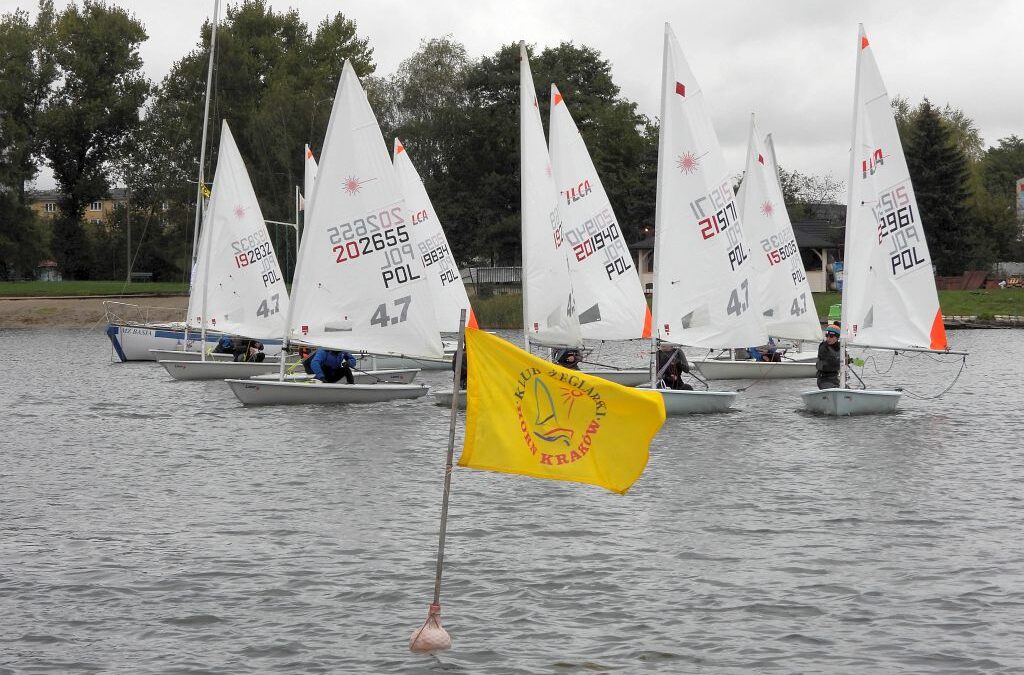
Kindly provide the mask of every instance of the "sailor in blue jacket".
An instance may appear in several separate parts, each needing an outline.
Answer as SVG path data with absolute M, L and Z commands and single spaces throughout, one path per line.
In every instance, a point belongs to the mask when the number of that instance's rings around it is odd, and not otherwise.
M 337 383 L 343 376 L 349 385 L 354 383 L 354 378 L 351 368 L 356 365 L 356 359 L 352 354 L 346 351 L 329 350 L 321 348 L 314 354 L 309 363 L 309 371 L 317 380 L 327 383 Z

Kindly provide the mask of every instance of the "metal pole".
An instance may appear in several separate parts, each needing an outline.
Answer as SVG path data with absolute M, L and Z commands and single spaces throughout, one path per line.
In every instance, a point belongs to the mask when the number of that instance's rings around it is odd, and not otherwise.
M 131 211 L 131 204 L 130 199 L 131 197 L 130 186 L 127 186 L 127 199 L 126 222 L 126 284 L 131 284 L 131 269 L 132 265 L 131 246 L 131 225 L 130 221 Z
M 211 91 L 217 26 L 218 22 L 219 0 L 215 0 L 212 27 L 206 87 L 198 176 L 197 197 L 192 256 L 192 268 L 196 264 L 198 252 L 198 241 L 201 218 L 204 181 L 204 167 Z M 202 318 L 205 324 L 205 317 Z
M 461 372 L 464 364 L 465 338 L 465 328 L 467 317 L 467 312 L 464 308 L 460 310 L 459 339 L 458 348 L 455 357 L 455 364 L 449 434 L 445 473 L 436 571 L 433 605 L 439 607 L 439 603 L 446 532 L 446 526 L 451 478 L 453 467 L 453 458 L 457 416 L 460 393 Z

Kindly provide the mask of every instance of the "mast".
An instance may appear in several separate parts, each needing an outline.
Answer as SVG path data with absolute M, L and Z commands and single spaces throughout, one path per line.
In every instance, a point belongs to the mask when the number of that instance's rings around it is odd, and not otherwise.
M 210 55 L 209 55 L 202 130 L 198 174 L 197 197 L 194 227 L 193 246 L 190 270 L 190 290 L 197 260 L 203 199 L 205 150 L 207 137 L 210 99 L 212 82 L 212 73 L 214 62 L 216 34 L 219 17 L 219 0 L 214 0 L 214 8 L 211 32 Z M 206 344 L 206 301 L 204 293 L 203 312 L 201 319 L 201 341 L 200 346 L 201 360 L 205 362 Z M 186 349 L 188 344 L 188 329 L 190 316 L 185 319 L 185 343 Z
M 521 225 L 520 229 L 521 239 L 521 285 L 524 310 L 528 307 L 526 270 L 527 248 L 527 242 L 522 225 L 522 221 L 525 217 L 527 205 L 526 193 L 522 188 L 523 177 L 522 173 L 525 162 L 526 141 L 525 136 L 526 115 L 523 105 L 522 91 L 520 97 L 520 162 L 521 168 L 520 183 L 521 205 Z M 522 90 L 524 80 L 523 71 L 526 54 L 525 41 L 520 41 L 519 45 L 520 73 L 520 86 Z M 530 344 L 528 324 L 528 318 L 524 312 L 523 325 L 524 350 L 530 352 Z M 532 73 L 530 81 L 532 86 Z
M 850 215 L 853 210 L 854 182 L 858 149 L 856 145 L 861 82 L 862 42 L 865 34 L 863 24 L 859 24 L 858 28 L 857 49 L 857 57 L 855 75 L 855 88 L 853 100 L 853 106 L 848 184 L 848 197 L 846 227 L 844 235 L 844 273 L 843 286 L 841 294 L 841 336 L 843 340 L 842 358 L 847 355 L 846 345 L 850 337 L 847 318 L 847 304 L 846 299 L 849 283 L 845 262 L 845 253 L 850 250 L 850 236 L 851 230 Z M 848 389 L 848 370 L 845 363 L 841 363 L 842 378 L 841 383 L 841 388 Z
M 653 290 L 658 290 L 658 277 L 660 268 L 659 241 L 659 232 L 663 207 L 661 203 L 661 196 L 664 189 L 664 178 L 662 169 L 662 160 L 666 151 L 666 139 L 663 127 L 666 118 L 667 100 L 667 94 L 664 79 L 668 68 L 669 48 L 669 25 L 666 21 L 664 28 L 664 38 L 661 95 L 660 120 L 656 188 L 655 239 L 653 266 L 654 274 Z M 656 357 L 658 345 L 659 318 L 657 314 L 657 303 L 652 301 L 652 320 L 650 366 L 651 382 L 651 388 L 656 389 L 656 376 L 657 362 Z

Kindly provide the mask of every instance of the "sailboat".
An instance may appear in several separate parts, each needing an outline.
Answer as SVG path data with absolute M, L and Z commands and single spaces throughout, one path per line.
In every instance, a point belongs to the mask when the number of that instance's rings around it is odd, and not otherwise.
M 296 265 L 297 270 L 285 333 L 286 345 L 294 343 L 353 352 L 367 351 L 380 354 L 439 360 L 443 356 L 442 343 L 425 270 L 413 244 L 410 217 L 379 126 L 351 63 L 346 60 L 333 104 L 312 199 L 307 206 L 307 218 Z M 423 397 L 429 390 L 426 386 L 407 384 L 333 384 L 285 381 L 282 364 L 278 381 L 226 380 L 243 405 L 376 402 Z
M 591 340 L 626 340 L 650 338 L 652 317 L 635 267 L 611 204 L 582 137 L 557 86 L 551 84 L 549 156 L 555 182 L 559 189 L 559 206 L 562 216 L 563 248 L 568 259 L 580 331 L 583 338 Z M 637 385 L 649 380 L 649 369 L 595 369 L 585 368 L 586 372 L 628 386 Z
M 555 349 L 564 347 L 583 348 L 583 340 L 577 315 L 568 261 L 563 247 L 567 245 L 564 239 L 559 197 L 545 139 L 525 42 L 520 41 L 520 123 L 522 274 L 524 328 L 524 345 L 528 352 L 533 344 Z
M 408 152 L 399 139 L 394 138 L 393 162 L 410 217 L 417 253 L 426 271 L 437 317 L 437 325 L 442 332 L 458 333 L 460 310 L 467 310 L 467 327 L 478 327 L 458 266 L 452 253 L 440 221 Z
M 934 279 L 932 264 L 911 180 L 888 95 L 862 24 L 859 29 L 845 242 L 845 262 L 841 317 L 842 342 L 847 350 L 853 346 L 884 350 L 966 354 L 949 350 Z M 832 415 L 852 415 L 894 412 L 900 398 L 900 391 L 848 389 L 848 369 L 843 370 L 844 387 L 802 393 L 803 404 L 808 411 Z
M 767 335 L 759 305 L 753 261 L 734 196 L 731 179 L 700 88 L 685 59 L 670 25 L 665 23 L 660 136 L 659 140 L 654 263 L 654 339 L 664 343 L 707 348 L 742 347 L 766 343 Z M 725 410 L 735 401 L 736 392 L 661 390 L 668 415 Z
M 242 336 L 263 341 L 282 334 L 289 301 L 288 294 L 260 207 L 240 153 L 226 121 L 222 125 L 214 185 L 199 248 L 197 268 L 192 287 L 201 291 L 190 295 L 189 318 L 196 320 L 204 336 L 208 327 L 215 328 L 224 334 Z M 222 379 L 228 377 L 245 377 L 271 372 L 279 367 L 275 362 L 242 362 L 207 360 L 204 352 L 199 360 L 164 359 L 158 361 L 174 379 Z
M 811 291 L 778 180 L 773 150 L 761 141 L 753 113 L 750 120 L 748 147 L 744 177 L 737 199 L 740 219 L 751 246 L 758 300 L 767 332 L 772 338 L 797 341 L 820 341 L 821 332 Z M 707 379 L 772 379 L 814 377 L 816 372 L 812 354 L 811 360 L 771 362 L 732 359 L 733 350 L 728 350 L 730 358 L 708 358 L 695 360 L 694 364 Z

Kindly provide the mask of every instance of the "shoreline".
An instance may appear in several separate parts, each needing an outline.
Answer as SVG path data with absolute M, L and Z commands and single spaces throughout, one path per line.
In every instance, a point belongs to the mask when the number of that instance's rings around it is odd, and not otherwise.
M 188 304 L 188 295 L 149 295 L 92 296 L 0 297 L 0 330 L 21 329 L 85 328 L 89 329 L 104 327 L 109 317 L 105 303 L 122 303 L 121 307 L 113 306 L 110 311 L 115 312 L 123 319 L 138 321 L 179 321 L 184 319 Z
M 121 303 L 122 307 L 115 306 L 111 308 L 122 320 L 141 321 L 182 321 L 188 305 L 188 295 L 141 294 L 137 295 L 95 296 L 60 296 L 0 297 L 0 330 L 21 329 L 37 329 L 100 328 L 108 321 L 108 314 L 103 303 Z M 1024 328 L 1024 316 L 997 315 L 994 319 L 980 319 L 976 316 L 944 316 L 944 324 L 947 329 L 1003 329 Z M 488 328 L 521 328 L 517 326 L 488 326 Z

